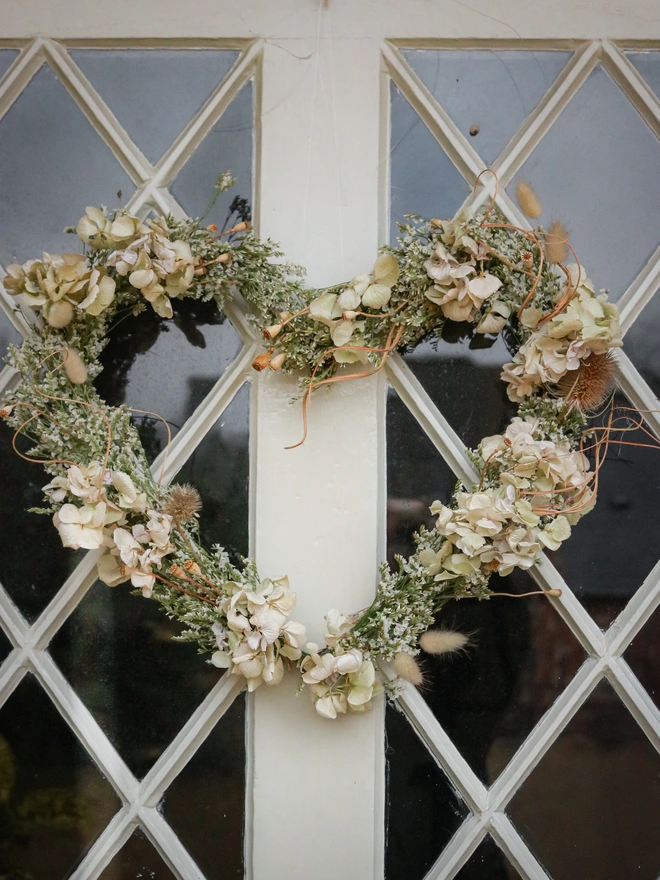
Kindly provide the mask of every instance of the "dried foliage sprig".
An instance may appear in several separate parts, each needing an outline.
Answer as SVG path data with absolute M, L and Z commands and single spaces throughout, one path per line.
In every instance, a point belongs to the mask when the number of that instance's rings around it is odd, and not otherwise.
M 606 432 L 585 441 L 588 411 L 604 402 L 612 382 L 611 350 L 621 344 L 617 309 L 594 289 L 579 264 L 563 265 L 571 246 L 562 224 L 530 233 L 511 225 L 491 207 L 481 216 L 464 215 L 445 221 L 408 217 L 396 246 L 384 248 L 370 272 L 322 290 L 305 290 L 302 269 L 285 262 L 275 244 L 257 238 L 244 219 L 226 231 L 168 217 L 145 222 L 128 214 L 89 208 L 74 230 L 86 245 L 86 253 L 55 255 L 9 267 L 4 286 L 36 312 L 35 333 L 7 358 L 24 380 L 3 404 L 1 414 L 31 445 L 18 454 L 43 463 L 53 480 L 44 488 L 46 503 L 38 512 L 50 514 L 66 547 L 103 550 L 98 575 L 110 586 L 128 583 L 186 626 L 179 639 L 195 642 L 214 664 L 245 678 L 249 689 L 281 681 L 285 665 L 296 666 L 322 717 L 366 710 L 381 688 L 373 661 L 379 656 L 393 661 L 396 673 L 417 685 L 423 677 L 415 656 L 421 648 L 436 655 L 464 649 L 466 636 L 432 629 L 436 615 L 450 599 L 489 599 L 491 574 L 531 567 L 542 548 L 556 549 L 570 534 L 572 524 L 593 506 L 599 466 L 616 423 L 612 418 Z M 263 332 L 267 348 L 253 366 L 301 374 L 304 417 L 314 390 L 338 381 L 354 380 L 381 369 L 390 353 L 441 331 L 445 320 L 470 321 L 482 335 L 503 332 L 514 357 L 501 373 L 510 398 L 519 404 L 519 414 L 501 435 L 485 438 L 471 454 L 478 476 L 473 486 L 459 486 L 449 504 L 434 503 L 435 528 L 418 530 L 415 553 L 392 570 L 383 564 L 375 599 L 369 608 L 349 618 L 333 610 L 326 617 L 325 646 L 307 643 L 304 626 L 289 618 L 296 602 L 285 577 L 261 580 L 251 560 L 237 568 L 220 547 L 205 548 L 199 538 L 200 499 L 193 486 L 164 486 L 151 470 L 127 406 L 109 407 L 92 384 L 100 371 L 99 357 L 114 321 L 148 307 L 167 320 L 179 298 L 214 299 L 219 307 L 238 293 L 248 305 L 250 318 Z M 528 217 L 540 214 L 540 203 L 528 184 L 518 192 Z M 215 190 L 225 190 L 233 181 L 223 174 Z M 362 372 L 345 372 L 345 364 L 363 363 Z

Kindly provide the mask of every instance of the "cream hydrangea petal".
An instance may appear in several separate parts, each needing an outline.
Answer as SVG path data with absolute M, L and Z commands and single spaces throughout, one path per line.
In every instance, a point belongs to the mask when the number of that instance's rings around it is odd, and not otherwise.
M 345 320 L 337 322 L 331 332 L 331 337 L 335 346 L 343 346 L 349 342 L 356 328 L 356 322 Z
M 381 283 L 374 283 L 369 286 L 362 297 L 362 301 L 363 305 L 370 308 L 377 309 L 384 307 L 390 301 L 391 295 L 391 290 L 389 286 Z
M 310 302 L 309 309 L 310 316 L 316 320 L 326 324 L 330 326 L 334 326 L 334 321 L 341 316 L 342 310 L 337 304 L 338 294 L 330 293 L 326 293 L 316 298 Z
M 395 284 L 399 277 L 400 271 L 397 259 L 393 255 L 385 254 L 378 257 L 374 265 L 373 272 L 374 278 L 377 283 L 391 287 Z
M 354 310 L 358 308 L 361 302 L 360 297 L 354 287 L 348 287 L 338 296 L 337 303 L 343 311 Z

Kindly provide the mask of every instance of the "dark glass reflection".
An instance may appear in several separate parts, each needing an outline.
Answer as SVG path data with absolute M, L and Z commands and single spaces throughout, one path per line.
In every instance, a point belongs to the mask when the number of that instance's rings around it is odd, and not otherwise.
M 192 644 L 173 641 L 172 637 L 181 631 L 181 625 L 168 618 L 155 601 L 132 595 L 129 584 L 111 588 L 97 581 L 54 637 L 50 650 L 58 665 L 131 769 L 138 777 L 142 777 L 162 753 L 194 710 L 220 677 L 220 671 L 206 662 Z
M 211 733 L 166 792 L 161 808 L 165 816 L 208 880 L 228 880 L 244 877 L 243 846 L 245 799 L 245 696 L 241 693 L 217 723 Z
M 202 499 L 202 510 L 200 522 L 200 534 L 204 545 L 209 547 L 218 542 L 226 549 L 236 563 L 240 556 L 247 556 L 249 541 L 249 404 L 250 400 L 249 385 L 244 385 L 177 475 L 176 482 L 193 484 L 199 491 Z
M 2 629 L 0 629 L 0 662 L 4 661 L 11 652 L 12 648 L 11 642 Z
M 467 863 L 455 876 L 456 880 L 516 880 L 521 877 L 488 834 Z
M 7 880 L 59 880 L 68 877 L 121 805 L 114 792 L 34 677 L 29 673 L 0 710 L 0 869 Z
M 3 551 L 0 555 L 0 581 L 23 614 L 31 621 L 43 610 L 83 557 L 85 552 L 63 548 L 58 534 L 49 516 L 30 513 L 28 508 L 43 506 L 43 493 L 40 489 L 51 480 L 41 465 L 25 461 L 16 454 L 12 447 L 13 429 L 0 419 L 0 460 L 3 479 L 3 489 L 0 495 L 0 531 L 3 543 Z M 30 449 L 31 443 L 20 441 L 18 447 L 25 451 Z
M 509 805 L 508 813 L 534 853 L 552 877 L 564 880 L 627 880 L 656 878 L 660 867 L 660 838 L 657 831 L 660 820 L 660 757 L 608 683 L 602 681 L 522 786 Z
M 403 713 L 388 703 L 386 711 L 386 776 L 387 784 L 386 807 L 386 845 L 385 880 L 422 880 L 469 812 L 467 807 L 419 738 Z
M 504 384 L 500 378 L 501 366 L 510 360 L 511 356 L 501 336 L 495 337 L 476 334 L 473 325 L 448 321 L 444 325 L 441 338 L 430 337 L 405 354 L 404 358 L 442 414 L 469 448 L 473 448 L 485 437 L 502 431 L 516 412 L 515 406 L 508 400 Z
M 253 83 L 248 81 L 233 100 L 182 169 L 170 187 L 171 192 L 190 217 L 204 217 L 207 223 L 215 223 L 222 231 L 238 219 L 249 220 L 252 200 L 252 174 L 254 113 L 253 100 Z M 227 170 L 231 171 L 237 182 L 233 187 L 222 193 L 210 204 L 218 177 Z
M 660 450 L 617 444 L 616 434 L 599 474 L 597 505 L 575 527 L 570 540 L 566 541 L 559 550 L 548 555 L 602 629 L 607 627 L 642 583 L 660 556 L 660 518 L 655 513 L 660 503 Z M 647 433 L 637 430 L 617 437 L 629 443 L 652 443 Z M 639 419 L 636 414 L 617 409 L 616 417 L 620 426 L 624 425 L 628 416 Z M 631 407 L 626 397 L 619 392 L 614 400 L 617 407 Z M 604 424 L 610 416 L 607 409 L 593 424 Z
M 13 344 L 18 345 L 22 339 L 21 335 L 15 328 L 4 311 L 0 307 L 0 371 L 4 367 L 4 363 L 3 359 L 7 353 L 9 344 Z
M 467 600 L 449 602 L 435 618 L 439 628 L 458 630 L 469 635 L 471 644 L 465 652 L 450 658 L 439 658 L 422 654 L 426 683 L 423 696 L 433 712 L 478 776 L 487 784 L 493 783 L 536 724 L 570 681 L 586 656 L 579 643 L 551 605 L 543 597 L 513 598 L 495 597 L 487 601 Z M 495 591 L 517 593 L 537 589 L 530 575 L 518 570 L 505 578 L 493 576 L 490 587 Z
M 100 875 L 99 880 L 154 880 L 175 880 L 175 876 L 168 867 L 141 830 L 137 829 L 129 840 Z
M 656 704 L 660 706 L 660 611 L 656 610 L 649 620 L 636 636 L 624 654 L 624 658 Z
M 394 554 L 408 556 L 416 549 L 412 537 L 422 523 L 429 527 L 434 523 L 428 507 L 436 500 L 448 502 L 456 484 L 456 477 L 414 417 L 392 388 L 388 388 L 387 405 L 387 478 L 388 492 L 387 515 L 388 559 L 394 565 Z
M 100 359 L 104 369 L 95 383 L 100 395 L 111 405 L 126 404 L 135 408 L 156 413 L 167 421 L 174 436 L 208 393 L 240 351 L 242 343 L 237 332 L 219 311 L 215 301 L 203 302 L 186 299 L 174 303 L 174 319 L 164 321 L 149 307 L 137 317 L 130 315 L 117 323 L 110 333 L 110 340 Z M 157 419 L 136 414 L 135 419 L 149 459 L 153 460 L 167 442 L 167 433 L 164 425 Z
M 472 648 L 450 660 L 423 656 L 426 678 L 425 699 L 479 777 L 488 784 L 493 782 L 535 725 L 575 673 L 585 656 L 577 640 L 550 604 L 538 596 L 525 599 L 495 598 L 487 602 L 470 601 L 450 602 L 437 616 L 438 627 L 457 629 L 470 635 Z M 391 388 L 388 394 L 387 427 L 388 499 L 388 558 L 392 563 L 395 552 L 408 557 L 414 550 L 412 535 L 421 523 L 432 524 L 428 506 L 436 498 L 447 501 L 453 492 L 456 478 L 409 411 Z M 530 575 L 518 570 L 505 579 L 494 575 L 490 586 L 497 592 L 528 592 L 537 589 Z
M 390 92 L 391 107 L 390 160 L 390 212 L 391 216 L 390 241 L 394 244 L 398 234 L 397 221 L 404 221 L 404 214 L 417 214 L 427 218 L 438 217 L 442 218 L 454 216 L 470 191 L 467 183 L 416 112 L 392 82 Z
M 657 344 L 657 334 L 660 327 L 660 294 L 656 294 L 644 308 L 640 315 L 626 333 L 624 344 L 625 353 L 630 359 L 654 392 L 656 397 L 660 398 L 660 348 Z

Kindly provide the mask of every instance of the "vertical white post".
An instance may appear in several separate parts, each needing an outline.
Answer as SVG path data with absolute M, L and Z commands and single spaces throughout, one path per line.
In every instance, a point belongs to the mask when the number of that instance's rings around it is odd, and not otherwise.
M 330 10 L 320 12 L 318 37 L 268 43 L 264 46 L 260 234 L 280 241 L 288 257 L 307 266 L 309 285 L 322 286 L 370 270 L 378 247 L 379 40 L 328 39 Z M 379 391 L 384 385 L 375 378 L 346 383 L 314 396 L 310 411 L 308 439 L 302 448 L 284 450 L 303 435 L 300 402 L 290 402 L 297 391 L 296 380 L 264 372 L 252 399 L 256 402 L 256 554 L 260 572 L 271 575 L 288 574 L 298 598 L 295 616 L 308 626 L 309 639 L 322 641 L 324 614 L 332 607 L 351 613 L 369 604 L 375 587 L 379 545 Z M 383 775 L 383 704 L 369 715 L 343 717 L 332 723 L 316 716 L 307 693 L 296 697 L 292 677 L 275 689 L 261 688 L 253 696 L 251 716 L 252 810 L 248 859 L 253 880 L 365 880 L 382 875 Z

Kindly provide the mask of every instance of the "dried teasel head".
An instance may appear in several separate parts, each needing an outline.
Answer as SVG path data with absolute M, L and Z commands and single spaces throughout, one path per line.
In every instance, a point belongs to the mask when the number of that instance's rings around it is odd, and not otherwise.
M 175 525 L 185 523 L 193 519 L 202 507 L 201 500 L 198 492 L 193 486 L 186 484 L 175 484 L 171 488 L 163 506 L 163 511 L 171 517 Z
M 396 674 L 403 679 L 418 687 L 422 686 L 424 682 L 424 678 L 423 673 L 419 665 L 413 656 L 406 652 L 398 652 L 395 656 L 393 662 L 393 667 Z
M 429 630 L 422 634 L 419 641 L 420 646 L 425 652 L 435 655 L 439 655 L 451 653 L 455 653 L 465 648 L 469 640 L 465 634 L 454 631 L 436 630 Z
M 614 360 L 610 352 L 599 354 L 593 353 L 581 361 L 577 370 L 570 371 L 564 375 L 557 385 L 558 392 L 569 403 L 585 413 L 595 410 L 608 398 L 614 383 Z
M 527 218 L 533 219 L 538 218 L 542 212 L 542 205 L 539 199 L 531 185 L 525 181 L 519 180 L 516 185 L 516 198 L 520 208 Z
M 548 262 L 556 264 L 564 263 L 568 256 L 568 240 L 569 236 L 567 231 L 560 220 L 554 220 L 549 227 L 545 237 L 545 255 Z

